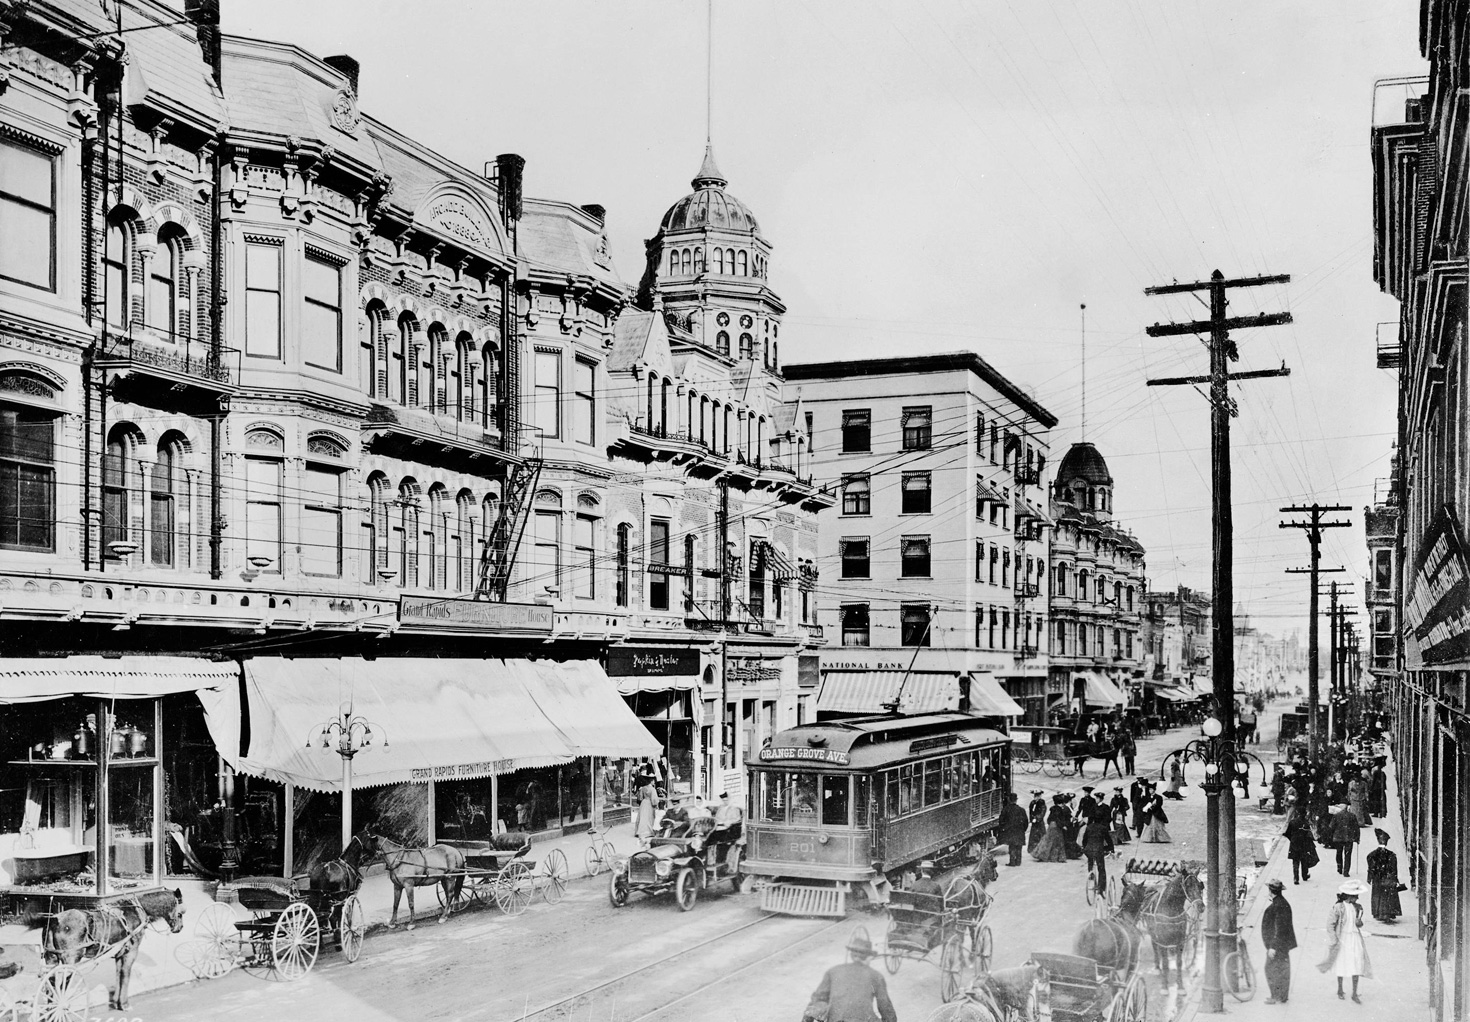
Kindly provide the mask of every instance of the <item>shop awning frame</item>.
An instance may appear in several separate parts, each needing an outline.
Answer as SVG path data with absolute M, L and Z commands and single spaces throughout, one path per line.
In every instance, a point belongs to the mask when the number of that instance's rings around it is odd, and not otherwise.
M 233 688 L 238 684 L 241 669 L 234 661 L 218 662 L 196 657 L 143 655 L 114 658 L 91 655 L 51 658 L 0 658 L 0 704 L 18 704 L 74 697 L 98 699 L 149 699 L 204 689 Z
M 1127 696 L 1109 679 L 1100 673 L 1094 671 L 1081 675 L 1085 678 L 1084 703 L 1109 707 L 1117 706 L 1122 707 L 1128 704 Z

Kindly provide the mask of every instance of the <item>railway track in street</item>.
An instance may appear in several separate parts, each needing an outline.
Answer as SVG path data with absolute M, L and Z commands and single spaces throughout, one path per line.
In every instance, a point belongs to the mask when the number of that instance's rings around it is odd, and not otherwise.
M 643 974 L 654 972 L 758 927 L 764 928 L 782 921 L 791 921 L 789 917 L 763 915 L 758 918 L 677 950 L 557 1000 L 523 1011 L 518 1022 L 550 1022 L 554 1019 L 570 1019 L 578 1017 L 587 1009 L 589 1000 L 605 993 L 616 1006 L 616 989 Z M 644 1022 L 679 1004 L 763 963 L 786 954 L 805 943 L 851 923 L 845 918 L 808 929 L 796 938 L 728 970 L 722 970 L 714 977 L 694 988 L 680 990 L 676 996 L 663 1000 L 655 1006 L 643 1008 L 640 1014 L 626 1018 L 618 1017 L 616 1022 Z M 602 1012 L 594 1016 L 603 1019 Z

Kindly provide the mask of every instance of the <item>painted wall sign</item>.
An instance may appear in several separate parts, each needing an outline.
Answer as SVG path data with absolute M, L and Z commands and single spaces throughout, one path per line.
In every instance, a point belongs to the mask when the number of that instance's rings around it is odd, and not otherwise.
M 687 649 L 646 647 L 625 647 L 615 646 L 608 649 L 607 673 L 611 676 L 663 677 L 668 676 L 697 676 L 700 672 L 700 657 L 698 649 Z
M 553 608 L 548 605 L 503 603 L 475 600 L 452 600 L 405 596 L 400 599 L 399 615 L 401 623 L 419 626 L 460 630 L 550 634 L 553 623 Z
M 849 754 L 844 751 L 813 747 L 770 747 L 759 750 L 759 758 L 762 762 L 788 759 L 844 765 L 849 764 Z
M 1470 584 L 1459 523 L 1453 508 L 1446 506 L 1441 508 L 1424 534 L 1405 608 L 1407 623 L 1418 643 L 1423 666 L 1427 668 L 1462 668 L 1470 665 Z

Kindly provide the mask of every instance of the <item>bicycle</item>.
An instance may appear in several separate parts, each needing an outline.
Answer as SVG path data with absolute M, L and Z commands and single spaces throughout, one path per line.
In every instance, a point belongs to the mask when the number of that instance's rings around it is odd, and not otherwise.
M 1245 1002 L 1253 998 L 1256 988 L 1255 974 L 1245 938 L 1245 926 L 1237 936 L 1237 947 L 1222 958 L 1220 980 L 1222 989 L 1238 1001 Z
M 588 833 L 590 843 L 584 854 L 584 869 L 587 877 L 595 877 L 606 868 L 609 872 L 613 869 L 617 854 L 614 844 L 605 838 L 599 838 L 599 831 L 594 828 L 589 828 Z

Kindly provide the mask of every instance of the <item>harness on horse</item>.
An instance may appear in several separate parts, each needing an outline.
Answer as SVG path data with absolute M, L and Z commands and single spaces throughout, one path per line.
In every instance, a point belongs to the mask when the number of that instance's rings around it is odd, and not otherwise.
M 133 897 L 117 904 L 106 904 L 82 911 L 87 921 L 82 939 L 74 948 L 78 960 L 98 957 L 113 947 L 123 945 L 139 936 L 152 922 L 138 897 Z M 60 960 L 65 952 L 54 944 L 54 927 L 48 927 L 43 932 L 43 956 L 48 960 Z M 106 939 L 115 924 L 126 931 L 116 941 Z M 132 924 L 126 913 L 128 909 L 137 913 L 137 925 Z M 59 915 L 54 913 L 49 916 L 54 920 Z

